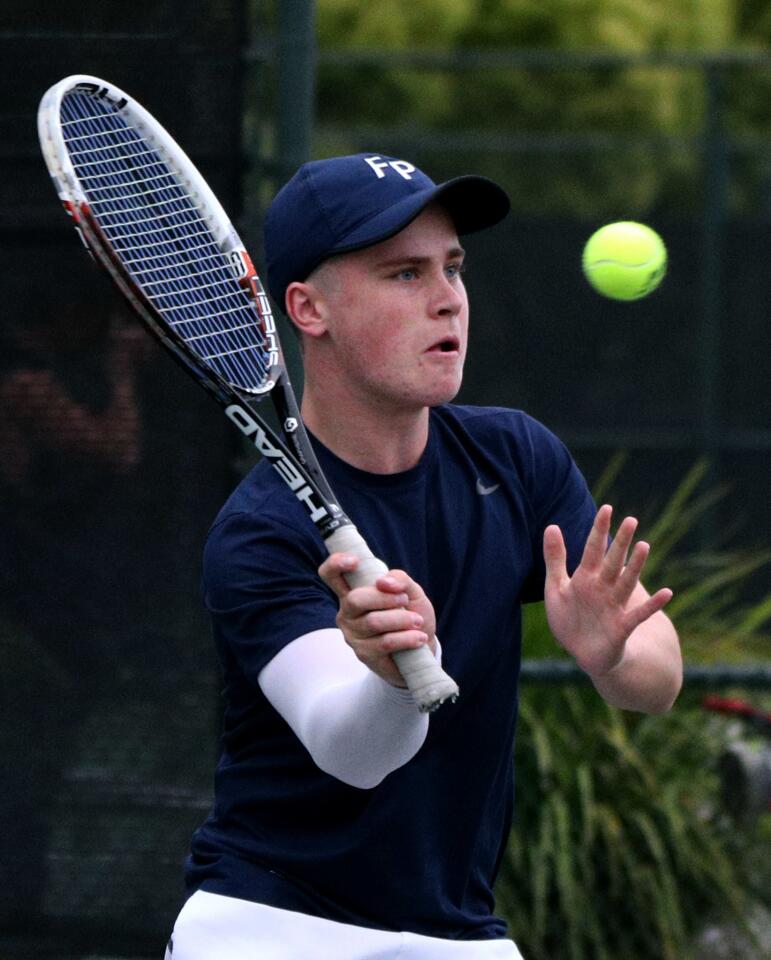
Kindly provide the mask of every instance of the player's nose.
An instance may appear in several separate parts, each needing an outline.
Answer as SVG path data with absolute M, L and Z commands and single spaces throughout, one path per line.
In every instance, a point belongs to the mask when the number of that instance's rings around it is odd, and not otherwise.
M 463 308 L 465 303 L 465 289 L 459 277 L 450 278 L 443 271 L 436 279 L 431 292 L 430 311 L 431 315 L 438 317 L 457 316 Z

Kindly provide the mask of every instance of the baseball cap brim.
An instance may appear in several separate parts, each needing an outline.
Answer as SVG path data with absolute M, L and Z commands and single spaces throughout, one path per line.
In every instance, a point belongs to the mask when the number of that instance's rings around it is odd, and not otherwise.
M 493 226 L 503 220 L 510 210 L 510 202 L 506 192 L 493 181 L 481 176 L 468 175 L 455 178 L 444 183 L 409 194 L 399 201 L 360 224 L 328 251 L 327 256 L 362 249 L 388 239 L 406 227 L 431 203 L 437 203 L 446 209 L 454 223 L 459 236 L 470 234 Z

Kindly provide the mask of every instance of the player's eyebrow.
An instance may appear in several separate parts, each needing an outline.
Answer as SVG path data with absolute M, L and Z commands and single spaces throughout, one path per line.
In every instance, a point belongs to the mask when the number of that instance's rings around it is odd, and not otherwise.
M 405 254 L 387 258 L 377 262 L 377 266 L 381 268 L 390 268 L 402 265 L 413 265 L 420 266 L 430 262 L 435 258 L 427 255 L 405 253 Z M 454 246 L 446 251 L 444 259 L 449 260 L 461 259 L 465 257 L 465 250 L 459 246 Z

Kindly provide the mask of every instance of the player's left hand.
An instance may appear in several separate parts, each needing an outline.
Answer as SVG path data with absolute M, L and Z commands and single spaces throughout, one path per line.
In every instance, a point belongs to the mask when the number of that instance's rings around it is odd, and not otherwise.
M 630 549 L 637 524 L 636 518 L 628 517 L 622 521 L 611 545 L 607 547 L 613 508 L 606 504 L 599 509 L 585 546 L 581 561 L 571 577 L 567 573 L 565 543 L 560 528 L 553 524 L 544 531 L 544 555 L 546 567 L 545 609 L 550 627 L 555 638 L 591 677 L 603 677 L 623 660 L 626 642 L 633 630 L 663 608 L 672 597 L 672 591 L 664 587 L 650 597 L 640 583 L 640 576 L 650 551 L 649 544 L 639 541 Z

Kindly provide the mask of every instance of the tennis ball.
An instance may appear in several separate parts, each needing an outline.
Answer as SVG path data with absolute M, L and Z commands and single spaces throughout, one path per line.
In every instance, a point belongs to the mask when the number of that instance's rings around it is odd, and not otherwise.
M 590 237 L 584 248 L 582 262 L 584 274 L 592 287 L 598 292 L 610 298 L 625 301 L 635 300 L 646 296 L 658 287 L 666 272 L 667 264 L 667 250 L 661 238 L 651 227 L 630 220 L 604 225 Z

